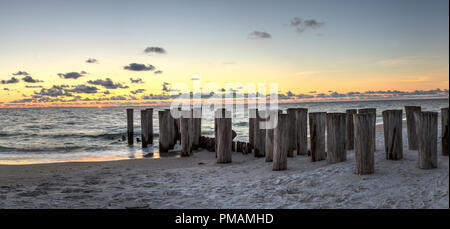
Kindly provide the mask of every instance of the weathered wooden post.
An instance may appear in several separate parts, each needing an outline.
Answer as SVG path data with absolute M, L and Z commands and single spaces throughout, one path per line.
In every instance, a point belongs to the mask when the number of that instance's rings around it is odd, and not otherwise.
M 346 160 L 346 155 L 345 142 L 346 138 L 345 134 L 346 128 L 346 113 L 327 113 L 327 128 L 326 126 L 327 132 L 327 161 L 329 164 L 341 162 Z
M 273 158 L 272 170 L 275 171 L 286 170 L 287 168 L 287 160 L 288 138 L 288 133 L 289 119 L 288 114 L 279 114 L 278 117 L 278 122 L 277 126 L 274 130 L 274 142 L 273 140 L 274 145 Z
M 373 122 L 374 127 L 372 131 L 371 136 L 373 139 L 373 143 L 374 151 L 376 151 L 376 108 L 365 108 L 363 109 L 358 109 L 358 113 L 362 114 L 365 113 L 374 113 L 375 115 L 375 119 L 373 120 L 374 124 Z
M 171 124 L 170 126 L 171 121 L 169 115 L 170 117 L 170 112 L 167 110 L 160 110 L 162 111 L 158 111 L 159 125 L 159 151 L 162 152 L 168 152 L 171 146 L 172 141 L 171 137 L 172 137 L 170 130 Z
M 273 145 L 274 138 L 274 128 L 270 128 L 266 129 L 265 149 L 265 161 L 268 162 L 272 162 L 273 160 L 274 143 Z M 278 117 L 274 117 L 275 113 L 276 114 L 278 115 L 282 113 L 282 110 L 277 110 L 279 111 L 268 111 L 271 113 L 269 122 L 274 126 L 275 123 L 273 122 L 277 122 L 278 124 Z
M 441 111 L 441 135 L 442 151 L 442 155 L 447 156 L 450 154 L 448 152 L 449 148 L 449 142 L 450 138 L 449 131 L 449 115 L 448 111 L 449 109 L 448 107 L 446 108 L 442 108 Z
M 147 126 L 148 134 L 147 143 L 153 145 L 153 108 L 147 108 L 146 110 Z
M 180 127 L 181 129 L 180 124 L 180 118 L 174 118 L 174 124 L 175 134 L 175 138 L 176 140 L 174 141 L 180 140 L 180 145 L 181 143 L 181 135 L 180 130 L 181 132 Z M 177 108 L 178 111 L 181 117 L 181 108 Z
M 190 135 L 191 134 L 190 130 L 191 120 L 192 120 L 191 115 L 191 111 L 182 111 L 181 113 L 181 117 L 179 118 L 180 122 L 180 136 L 181 152 L 181 156 L 190 156 L 192 153 L 192 143 Z
M 192 146 L 193 144 L 193 149 L 198 149 L 199 145 L 200 138 L 201 134 L 201 116 L 202 112 L 201 108 L 194 108 L 193 111 L 193 115 L 192 119 L 193 125 L 193 141 Z
M 399 160 L 403 158 L 402 125 L 402 120 L 403 110 L 386 110 L 382 112 L 383 119 L 384 137 L 386 160 Z
M 217 124 L 216 127 L 217 127 L 215 139 L 216 139 L 216 147 L 217 163 L 231 163 L 232 159 L 232 126 L 231 113 L 223 109 L 218 109 L 216 112 L 216 118 L 215 120 Z
M 426 112 L 416 111 L 414 113 L 416 129 L 416 133 L 418 141 L 418 164 L 419 168 L 424 169 L 428 169 L 437 168 L 437 129 L 438 123 L 437 119 L 438 115 L 437 112 Z
M 133 123 L 133 109 L 127 109 L 127 131 L 128 143 L 129 145 L 133 145 L 134 126 Z
M 264 157 L 265 155 L 265 146 L 266 130 L 265 128 L 261 128 L 261 125 L 264 125 L 265 119 L 265 111 L 257 111 L 257 118 L 256 118 L 254 127 L 255 133 L 254 139 L 255 143 L 254 152 L 255 157 Z
M 144 148 L 148 146 L 148 137 L 149 135 L 148 126 L 147 109 L 146 111 L 145 109 L 140 111 L 141 115 L 141 139 L 142 147 Z
M 308 109 L 306 108 L 297 108 L 296 117 L 296 126 L 295 124 L 297 138 L 296 145 L 297 155 L 307 155 L 308 148 L 307 139 L 307 129 Z
M 418 145 L 418 141 L 416 133 L 416 127 L 415 123 L 414 112 L 419 111 L 421 111 L 421 107 L 419 106 L 405 106 L 406 117 L 407 125 L 408 148 L 410 150 L 417 150 Z
M 297 138 L 296 134 L 297 134 L 296 128 L 297 130 L 296 119 L 297 108 L 289 108 L 288 107 L 287 112 L 289 118 L 288 135 L 288 157 L 293 157 L 294 155 L 294 150 L 296 150 L 297 144 Z
M 326 117 L 326 112 L 312 112 L 314 113 L 309 113 L 310 135 L 311 157 L 311 161 L 313 162 L 323 160 L 326 158 L 325 147 L 325 139 Z
M 255 126 L 257 111 L 257 109 L 250 109 L 249 112 L 249 146 L 247 150 L 251 151 L 253 148 L 255 144 Z
M 354 136 L 355 160 L 355 173 L 361 175 L 374 173 L 374 151 L 372 134 L 375 124 L 376 114 L 372 113 L 364 113 L 360 114 L 354 114 L 353 117 L 355 135 Z
M 347 150 L 353 150 L 354 148 L 354 131 L 353 114 L 355 114 L 357 113 L 357 109 L 347 109 L 346 112 L 346 143 L 345 145 Z

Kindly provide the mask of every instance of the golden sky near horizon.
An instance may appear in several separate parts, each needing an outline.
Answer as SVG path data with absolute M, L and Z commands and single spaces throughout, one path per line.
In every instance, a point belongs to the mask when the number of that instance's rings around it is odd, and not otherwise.
M 449 58 L 448 53 L 448 2 L 436 0 L 428 2 L 420 1 L 410 4 L 406 1 L 385 1 L 366 3 L 348 1 L 345 7 L 330 1 L 287 1 L 283 4 L 278 4 L 274 1 L 264 1 L 254 10 L 251 1 L 230 1 L 213 4 L 206 1 L 200 1 L 193 5 L 171 4 L 158 1 L 140 2 L 141 6 L 124 6 L 120 3 L 112 3 L 105 7 L 100 3 L 87 6 L 87 2 L 80 1 L 55 4 L 45 1 L 40 5 L 29 1 L 25 8 L 21 3 L 5 1 L 0 8 L 0 28 L 3 35 L 0 40 L 0 107 L 31 105 L 37 106 L 57 105 L 64 100 L 73 100 L 72 104 L 85 103 L 82 99 L 101 100 L 94 103 L 104 103 L 114 96 L 125 96 L 128 102 L 144 101 L 143 96 L 164 94 L 163 84 L 169 86 L 178 83 L 192 84 L 192 77 L 201 76 L 202 85 L 213 82 L 225 87 L 225 83 L 276 83 L 281 94 L 292 94 L 291 99 L 314 98 L 321 99 L 317 94 L 323 93 L 329 95 L 334 92 L 342 95 L 350 92 L 391 91 L 410 92 L 409 96 L 415 96 L 414 91 L 419 90 L 432 97 L 448 97 Z M 103 85 L 88 82 L 108 79 L 128 88 L 108 88 Z M 144 70 L 128 70 L 123 68 L 132 63 L 151 65 L 156 69 Z M 45 93 L 55 85 L 69 85 L 59 91 L 66 95 L 54 96 Z M 77 79 L 64 79 L 57 74 L 86 71 Z M 162 48 L 165 52 L 143 52 L 148 47 Z M 89 92 L 77 90 L 79 85 L 95 88 Z M 147 8 L 161 9 L 153 14 L 144 14 Z M 26 82 L 22 79 L 27 75 L 40 82 Z M 129 79 L 142 79 L 143 83 L 132 83 Z M 97 63 L 86 63 L 89 58 L 97 59 Z M 19 82 L 11 82 L 12 77 L 17 78 Z M 348 96 L 331 97 L 329 98 L 348 98 Z M 73 12 L 83 12 L 79 16 Z M 396 93 L 389 95 L 395 99 Z M 20 71 L 27 73 L 15 75 Z M 159 69 L 163 73 L 155 74 Z

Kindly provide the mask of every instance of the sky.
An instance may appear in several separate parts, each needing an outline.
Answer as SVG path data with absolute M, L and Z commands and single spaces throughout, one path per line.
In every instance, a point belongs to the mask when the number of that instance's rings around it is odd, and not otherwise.
M 193 84 L 193 79 L 201 78 L 202 85 L 213 82 L 225 88 L 225 83 L 278 83 L 279 97 L 289 100 L 341 100 L 426 97 L 448 97 L 449 80 L 449 2 L 445 0 L 391 0 L 387 1 L 349 0 L 282 1 L 248 0 L 110 1 L 20 1 L 0 0 L 0 107 L 113 105 L 118 104 L 157 104 L 170 98 L 168 90 L 178 83 Z

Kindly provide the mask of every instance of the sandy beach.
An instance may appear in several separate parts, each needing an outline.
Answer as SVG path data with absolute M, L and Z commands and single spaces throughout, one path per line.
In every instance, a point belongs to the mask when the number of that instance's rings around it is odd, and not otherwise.
M 276 172 L 272 171 L 272 164 L 248 154 L 233 153 L 233 162 L 229 164 L 216 164 L 214 153 L 203 150 L 195 152 L 191 157 L 180 158 L 142 159 L 101 162 L 75 162 L 48 164 L 22 165 L 0 165 L 0 208 L 445 208 L 449 209 L 449 158 L 441 155 L 441 146 L 438 147 L 438 169 L 422 170 L 417 167 L 418 152 L 407 150 L 406 128 L 403 129 L 404 160 L 386 161 L 381 126 L 377 127 L 377 150 L 375 154 L 375 174 L 363 176 L 354 174 L 354 151 L 348 151 L 348 157 L 346 162 L 328 165 L 326 161 L 311 162 L 308 156 L 296 156 L 288 159 L 288 170 Z

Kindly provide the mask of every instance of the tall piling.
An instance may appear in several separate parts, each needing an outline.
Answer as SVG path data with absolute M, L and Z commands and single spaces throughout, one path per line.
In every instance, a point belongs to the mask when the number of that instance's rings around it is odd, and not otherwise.
M 417 111 L 421 111 L 421 107 L 419 106 L 405 106 L 406 119 L 407 125 L 408 150 L 417 150 L 418 148 L 418 141 L 416 133 L 416 126 L 415 122 L 414 113 Z
M 288 135 L 288 131 L 289 119 L 288 114 L 279 114 L 278 117 L 278 123 L 275 129 L 274 130 L 274 142 L 273 140 L 274 146 L 273 157 L 272 170 L 275 171 L 286 170 L 287 168 L 287 161 Z
M 414 114 L 416 129 L 416 133 L 418 141 L 418 164 L 419 168 L 424 169 L 428 169 L 437 168 L 437 135 L 438 123 L 437 119 L 438 115 L 437 112 L 427 112 L 415 111 Z
M 127 137 L 128 143 L 129 145 L 133 145 L 134 126 L 133 115 L 133 109 L 127 109 Z
M 441 139 L 442 151 L 442 155 L 447 156 L 449 155 L 448 150 L 449 152 L 449 142 L 450 138 L 449 131 L 449 112 L 448 114 L 449 109 L 448 107 L 446 108 L 442 108 L 441 111 Z
M 296 126 L 295 124 L 296 132 L 296 136 L 297 138 L 296 143 L 296 147 L 297 155 L 308 155 L 307 130 L 308 108 L 297 108 L 296 117 Z
M 355 136 L 354 140 L 355 162 L 355 173 L 361 175 L 374 173 L 374 151 L 372 133 L 375 126 L 376 113 L 360 113 L 358 114 L 354 114 L 353 117 Z
M 357 109 L 347 109 L 346 112 L 346 142 L 345 146 L 347 150 L 353 150 L 354 148 L 354 130 L 353 115 L 357 113 Z
M 327 122 L 326 126 L 327 132 L 327 161 L 329 164 L 341 162 L 345 161 L 347 157 L 346 155 L 345 142 L 346 138 L 345 134 L 346 128 L 346 113 L 327 113 Z
M 382 112 L 383 119 L 384 137 L 385 148 L 386 160 L 399 160 L 403 158 L 403 147 L 402 126 L 402 122 L 403 110 L 386 110 Z
M 312 112 L 314 113 L 309 113 L 310 135 L 311 157 L 311 161 L 313 162 L 323 160 L 325 160 L 326 156 L 325 147 L 325 140 L 326 118 L 326 112 Z

